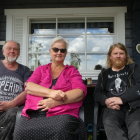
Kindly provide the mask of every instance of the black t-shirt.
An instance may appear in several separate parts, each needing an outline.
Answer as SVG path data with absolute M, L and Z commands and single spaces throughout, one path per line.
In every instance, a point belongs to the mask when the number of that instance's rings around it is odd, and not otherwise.
M 13 70 L 9 70 L 5 67 L 1 61 L 0 62 L 0 101 L 6 101 L 10 100 L 14 98 L 20 93 L 22 92 L 24 87 L 24 83 L 28 78 L 30 76 L 31 72 L 29 68 L 23 65 L 19 64 L 18 69 L 14 71 Z
M 108 75 L 108 78 L 106 82 L 107 83 L 106 86 L 107 96 L 109 97 L 120 96 L 126 93 L 126 90 L 128 86 L 128 67 L 126 66 L 125 68 L 119 71 L 112 71 L 110 68 L 110 71 Z

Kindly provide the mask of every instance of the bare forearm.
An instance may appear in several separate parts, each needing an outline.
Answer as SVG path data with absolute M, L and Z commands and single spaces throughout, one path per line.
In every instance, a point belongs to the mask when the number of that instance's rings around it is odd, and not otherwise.
M 23 91 L 22 93 L 18 95 L 15 99 L 16 105 L 21 105 L 25 103 L 26 95 L 26 91 Z
M 26 89 L 27 94 L 30 94 L 43 97 L 49 97 L 49 91 L 50 93 L 51 89 L 46 88 L 37 84 L 30 82 L 29 81 L 26 85 L 25 91 Z
M 21 105 L 25 102 L 26 96 L 26 92 L 24 91 L 21 93 L 11 101 L 13 106 L 14 107 L 20 105 Z
M 23 92 L 21 93 L 16 97 L 12 100 L 8 101 L 1 101 L 0 104 L 0 111 L 6 111 L 7 109 L 15 107 L 21 105 L 25 102 L 26 94 L 27 93 Z
M 64 104 L 73 103 L 81 101 L 84 97 L 84 94 L 82 90 L 80 89 L 75 89 L 65 92 L 66 96 L 66 99 L 64 100 Z
M 42 97 L 52 98 L 56 100 L 63 100 L 64 97 L 65 99 L 65 93 L 61 90 L 56 90 L 47 88 L 31 82 L 28 82 L 26 85 L 25 91 L 26 89 L 27 94 L 30 94 Z

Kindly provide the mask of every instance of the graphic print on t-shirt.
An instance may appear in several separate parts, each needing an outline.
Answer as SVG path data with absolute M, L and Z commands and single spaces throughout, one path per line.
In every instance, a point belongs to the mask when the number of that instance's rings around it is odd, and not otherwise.
M 7 101 L 12 99 L 16 96 L 17 96 L 18 93 L 22 92 L 23 88 L 23 82 L 19 79 L 15 77 L 9 76 L 4 76 L 0 77 L 0 101 Z
M 127 85 L 125 80 L 123 79 L 127 79 L 125 78 L 129 75 L 128 74 L 127 72 L 122 72 L 124 73 L 120 73 L 109 75 L 108 74 L 108 79 L 109 77 L 111 81 L 112 81 L 109 87 L 109 89 L 110 93 L 116 96 L 119 96 L 125 93 L 127 88 Z

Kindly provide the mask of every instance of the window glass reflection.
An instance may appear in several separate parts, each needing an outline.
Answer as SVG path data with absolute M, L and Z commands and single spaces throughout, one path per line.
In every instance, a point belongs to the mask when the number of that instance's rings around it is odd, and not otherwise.
M 41 35 L 55 35 L 56 34 L 56 30 L 54 29 L 34 29 L 34 34 Z
M 50 18 L 35 20 L 34 19 L 30 21 L 31 25 L 30 33 L 29 37 L 28 60 L 29 66 L 33 71 L 37 66 L 46 64 L 50 62 L 49 50 L 52 39 L 57 36 L 61 36 L 65 38 L 68 42 L 69 46 L 68 49 L 68 53 L 65 60 L 65 64 L 72 65 L 74 65 L 80 72 L 88 75 L 89 73 L 93 73 L 95 66 L 99 64 L 100 65 L 104 67 L 105 66 L 106 56 L 108 50 L 110 46 L 114 41 L 116 37 L 114 34 L 114 18 L 112 17 L 92 17 L 89 16 L 85 17 L 62 17 Z
M 88 35 L 87 38 L 87 52 L 102 52 L 107 53 L 108 50 L 111 44 L 113 44 L 114 38 L 114 36 L 110 35 Z
M 69 43 L 68 52 L 72 53 L 76 53 L 85 52 L 85 38 L 82 34 L 81 36 L 75 36 L 65 37 L 63 38 L 67 38 L 66 39 Z
M 43 52 L 41 53 L 47 52 L 48 54 L 49 50 L 51 41 L 54 37 L 50 37 L 40 36 L 30 36 L 29 41 L 29 53 L 32 53 L 41 52 L 39 53 Z
M 99 64 L 103 67 L 105 67 L 106 61 L 106 55 L 97 55 L 93 54 L 95 55 L 87 55 L 87 71 L 89 72 L 93 72 L 93 70 L 94 70 L 96 65 Z
M 68 53 L 65 60 L 65 64 L 72 65 L 74 65 L 79 71 L 84 72 L 86 71 L 86 66 L 85 68 L 86 65 L 85 56 L 81 54 L 75 53 Z
M 39 54 L 35 53 L 37 54 L 29 54 L 29 67 L 33 70 L 40 65 L 44 65 L 50 63 L 50 55 L 48 54 Z
M 81 34 L 85 32 L 85 18 L 59 18 L 58 21 L 58 34 Z
M 96 34 L 105 34 L 114 33 L 114 18 L 112 17 L 95 17 L 97 18 L 93 17 L 88 17 L 87 20 L 87 33 Z
M 45 19 L 37 19 L 39 20 L 33 19 L 30 21 L 31 25 L 30 33 L 33 34 L 47 35 L 50 34 L 48 35 L 52 34 L 56 34 L 56 19 L 54 18 L 49 18 Z

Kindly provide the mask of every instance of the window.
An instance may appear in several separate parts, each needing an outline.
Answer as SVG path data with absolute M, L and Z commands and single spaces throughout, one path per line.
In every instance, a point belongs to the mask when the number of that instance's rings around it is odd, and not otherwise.
M 30 24 L 29 45 L 28 58 L 29 66 L 33 71 L 37 66 L 41 65 L 46 64 L 50 62 L 49 53 L 50 43 L 52 39 L 56 36 L 63 36 L 69 43 L 68 54 L 65 61 L 65 64 L 73 65 L 77 67 L 82 74 L 86 75 L 89 73 L 93 73 L 95 65 L 99 64 L 103 66 L 104 68 L 105 63 L 106 53 L 108 49 L 108 48 L 114 41 L 115 36 L 114 33 L 114 18 L 112 17 L 105 17 L 107 18 L 102 17 L 98 18 L 99 17 L 93 18 L 95 17 L 76 17 L 74 18 L 71 17 L 67 18 L 55 18 L 49 19 L 51 18 L 41 19 L 30 19 Z
M 88 8 L 66 8 L 32 9 L 6 9 L 5 14 L 7 18 L 6 36 L 6 40 L 10 40 L 12 39 L 20 42 L 21 46 L 21 53 L 20 57 L 18 61 L 28 66 L 33 70 L 39 65 L 45 64 L 50 62 L 50 58 L 49 53 L 50 43 L 53 38 L 57 36 L 61 36 L 68 40 L 69 43 L 68 54 L 66 58 L 65 64 L 71 64 L 76 66 L 79 70 L 83 77 L 84 78 L 92 77 L 96 79 L 98 74 L 98 70 L 94 70 L 95 66 L 99 64 L 104 67 L 107 53 L 108 49 L 111 44 L 116 42 L 120 42 L 125 44 L 125 17 L 126 7 L 102 7 L 98 8 L 94 7 Z

